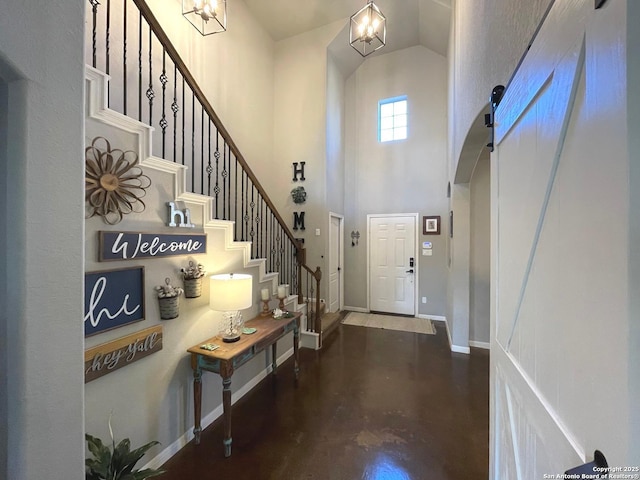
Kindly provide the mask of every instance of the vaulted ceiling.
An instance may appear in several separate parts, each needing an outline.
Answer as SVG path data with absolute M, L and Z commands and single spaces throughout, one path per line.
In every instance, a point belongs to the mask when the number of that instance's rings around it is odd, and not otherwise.
M 422 45 L 446 57 L 449 33 L 449 23 L 451 12 L 451 0 L 374 0 L 387 19 L 387 45 L 381 50 L 380 54 L 417 45 Z M 346 26 L 350 16 L 366 4 L 365 0 L 244 0 L 249 9 L 275 41 L 281 40 L 323 26 L 344 18 Z

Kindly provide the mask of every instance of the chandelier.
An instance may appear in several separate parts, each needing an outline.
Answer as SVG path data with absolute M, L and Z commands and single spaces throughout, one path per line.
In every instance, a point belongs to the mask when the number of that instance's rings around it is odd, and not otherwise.
M 226 0 L 183 0 L 183 15 L 203 36 L 226 31 L 227 24 L 226 5 Z
M 367 4 L 361 9 L 350 17 L 350 44 L 360 55 L 364 57 L 383 47 L 386 42 L 386 18 L 372 0 L 368 0 Z

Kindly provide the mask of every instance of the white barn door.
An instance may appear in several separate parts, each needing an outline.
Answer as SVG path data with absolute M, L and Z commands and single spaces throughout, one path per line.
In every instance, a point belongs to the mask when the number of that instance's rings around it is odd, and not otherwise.
M 594 449 L 602 450 L 612 466 L 628 465 L 630 400 L 626 385 L 630 369 L 639 369 L 629 363 L 628 256 L 628 163 L 626 117 L 625 25 L 626 1 L 609 0 L 602 9 L 595 10 L 593 0 L 556 0 L 521 66 L 508 87 L 496 112 L 495 149 L 492 160 L 491 440 L 491 480 L 512 480 L 552 478 L 573 466 L 592 460 Z

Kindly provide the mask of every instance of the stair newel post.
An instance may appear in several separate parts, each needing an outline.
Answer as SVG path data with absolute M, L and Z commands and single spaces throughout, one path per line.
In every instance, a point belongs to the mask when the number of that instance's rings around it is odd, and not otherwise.
M 316 312 L 314 320 L 314 331 L 321 335 L 321 327 L 322 329 L 321 320 L 321 313 L 320 283 L 322 276 L 322 274 L 319 266 L 318 265 L 313 275 L 316 281 L 316 305 L 315 310 Z
M 302 265 L 306 265 L 306 249 L 301 247 L 298 243 L 296 252 L 297 274 L 297 281 L 296 292 L 298 296 L 298 302 L 301 306 L 304 301 L 304 296 L 302 290 Z

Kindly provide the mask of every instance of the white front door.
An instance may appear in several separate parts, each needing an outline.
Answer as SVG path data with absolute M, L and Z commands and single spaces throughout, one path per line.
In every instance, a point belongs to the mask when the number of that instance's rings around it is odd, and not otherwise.
M 370 310 L 375 311 L 398 314 L 415 315 L 416 241 L 416 232 L 417 215 L 392 215 L 384 216 L 368 215 L 369 225 L 369 260 Z
M 626 1 L 609 1 L 597 11 L 592 0 L 556 0 L 521 66 L 508 87 L 495 115 L 495 150 L 492 156 L 491 393 L 491 480 L 559 478 L 567 469 L 592 460 L 595 448 L 606 454 L 610 467 L 635 465 L 632 418 L 639 404 L 628 384 L 640 375 L 639 367 L 628 359 L 636 353 L 630 340 L 629 259 L 629 219 L 638 212 L 629 214 L 629 162 L 626 115 L 627 94 Z
M 329 253 L 329 312 L 337 312 L 341 310 L 342 270 L 343 220 L 342 216 L 330 214 Z

